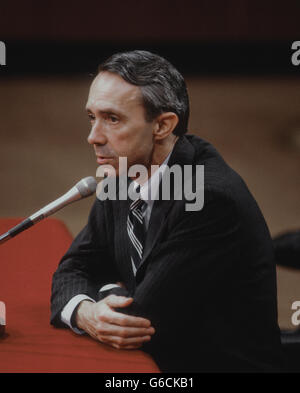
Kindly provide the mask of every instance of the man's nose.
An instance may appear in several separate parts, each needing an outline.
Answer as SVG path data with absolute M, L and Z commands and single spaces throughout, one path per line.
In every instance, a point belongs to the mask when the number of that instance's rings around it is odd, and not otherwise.
M 97 123 L 93 125 L 89 135 L 87 139 L 88 143 L 92 145 L 96 144 L 105 145 L 107 142 L 106 136 L 104 134 L 101 129 L 101 128 L 100 124 L 97 124 Z

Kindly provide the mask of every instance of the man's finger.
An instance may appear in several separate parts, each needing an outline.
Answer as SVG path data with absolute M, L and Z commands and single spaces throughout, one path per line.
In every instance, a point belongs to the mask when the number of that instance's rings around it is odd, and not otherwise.
M 112 344 L 112 348 L 113 347 L 119 350 L 133 350 L 138 349 L 142 346 L 142 342 L 141 344 L 130 345 L 121 347 L 120 345 L 116 344 Z
M 102 322 L 99 328 L 99 334 L 109 336 L 117 336 L 125 338 L 134 337 L 142 337 L 148 335 L 152 335 L 156 332 L 155 331 L 153 327 L 146 328 L 142 327 L 124 327 L 104 322 Z
M 130 305 L 133 301 L 133 298 L 128 298 L 123 296 L 109 295 L 104 299 L 107 305 L 111 307 L 126 307 Z
M 102 342 L 108 344 L 117 348 L 124 348 L 127 346 L 134 346 L 138 345 L 139 346 L 146 342 L 150 341 L 151 337 L 151 336 L 147 335 L 142 337 L 127 338 L 123 338 L 118 336 L 106 336 L 98 335 L 98 339 Z
M 100 317 L 101 321 L 120 326 L 130 327 L 134 327 L 147 328 L 151 326 L 151 322 L 147 319 L 140 317 L 131 316 L 124 314 L 111 310 L 108 312 Z

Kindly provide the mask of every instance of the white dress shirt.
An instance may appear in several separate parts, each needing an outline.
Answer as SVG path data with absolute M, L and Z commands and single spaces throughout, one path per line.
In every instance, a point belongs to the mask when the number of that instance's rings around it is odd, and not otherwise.
M 147 206 L 143 212 L 144 222 L 146 231 L 148 230 L 151 214 L 152 208 L 159 190 L 159 184 L 168 162 L 172 150 L 161 165 L 144 184 L 140 186 L 140 192 L 141 198 L 145 201 Z M 71 328 L 75 332 L 83 335 L 84 331 L 72 326 L 71 321 L 72 314 L 79 303 L 84 300 L 88 300 L 94 302 L 96 301 L 85 294 L 80 294 L 75 296 L 66 304 L 61 313 L 61 320 Z M 116 284 L 107 284 L 100 288 L 99 292 L 111 289 L 119 286 Z M 133 181 L 135 190 L 139 186 L 139 182 Z M 132 260 L 133 274 L 136 275 L 136 269 Z

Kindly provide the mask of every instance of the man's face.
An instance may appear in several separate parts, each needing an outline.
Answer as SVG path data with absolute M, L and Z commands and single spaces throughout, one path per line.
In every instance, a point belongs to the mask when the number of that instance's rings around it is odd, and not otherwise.
M 153 149 L 153 138 L 152 133 L 155 122 L 146 122 L 145 117 L 145 110 L 142 101 L 140 87 L 129 84 L 118 75 L 110 72 L 101 72 L 95 79 L 91 86 L 86 107 L 91 123 L 92 128 L 88 137 L 88 141 L 94 148 L 98 164 L 103 165 L 108 164 L 114 167 L 117 175 L 119 172 L 119 157 L 127 157 L 129 167 L 135 164 L 140 164 L 150 168 Z

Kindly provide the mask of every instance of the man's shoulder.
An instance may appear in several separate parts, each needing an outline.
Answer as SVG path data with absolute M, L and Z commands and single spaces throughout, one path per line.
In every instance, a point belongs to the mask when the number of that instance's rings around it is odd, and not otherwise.
M 190 134 L 185 135 L 186 143 L 188 143 L 192 146 L 194 150 L 193 165 L 203 165 L 204 169 L 204 186 L 205 192 L 219 195 L 224 194 L 232 195 L 234 197 L 239 190 L 247 188 L 246 184 L 242 178 L 225 160 L 218 150 L 212 144 L 196 135 Z

